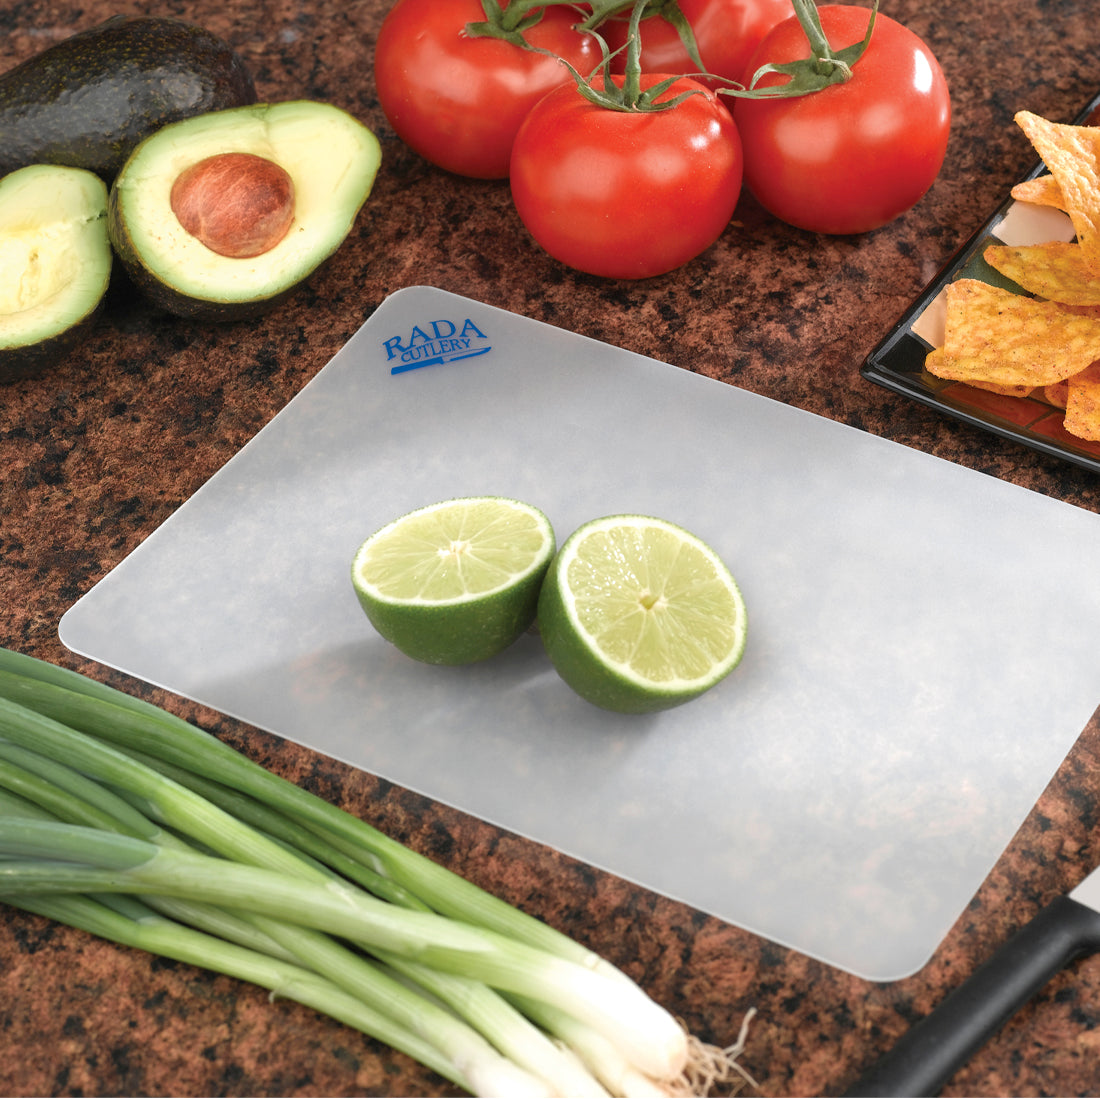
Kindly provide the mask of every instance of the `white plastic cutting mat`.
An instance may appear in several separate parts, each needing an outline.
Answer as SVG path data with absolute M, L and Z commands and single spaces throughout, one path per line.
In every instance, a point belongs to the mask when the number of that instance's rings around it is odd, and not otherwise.
M 922 967 L 973 895 L 1100 702 L 1100 584 L 1074 582 L 1099 575 L 1100 516 L 725 384 L 429 287 L 396 292 L 301 393 L 190 500 L 63 616 L 59 634 L 70 649 L 436 798 L 863 977 L 892 980 Z M 739 578 L 751 617 L 746 658 L 728 680 L 698 701 L 651 718 L 612 716 L 582 702 L 557 678 L 534 635 L 479 667 L 422 667 L 392 650 L 373 633 L 352 592 L 349 563 L 362 538 L 394 516 L 436 499 L 483 493 L 517 496 L 543 508 L 562 540 L 585 519 L 625 510 L 655 514 L 691 528 L 719 551 Z

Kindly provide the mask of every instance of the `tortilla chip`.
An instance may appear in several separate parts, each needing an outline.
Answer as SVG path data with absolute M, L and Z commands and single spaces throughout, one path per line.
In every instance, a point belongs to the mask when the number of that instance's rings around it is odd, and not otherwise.
M 940 296 L 944 320 L 942 345 L 928 353 L 924 365 L 931 374 L 1007 397 L 1040 397 L 1054 407 L 1063 409 L 1065 431 L 1081 439 L 1100 443 L 1100 127 L 1056 124 L 1024 110 L 1014 116 L 1050 172 L 1014 186 L 1011 196 L 1019 202 L 1062 210 L 1069 218 L 1077 240 L 1067 243 L 1062 239 L 1027 245 L 991 245 L 984 250 L 983 261 L 1023 292 L 1017 293 L 971 278 L 955 279 Z
M 977 380 L 971 380 L 966 384 L 972 387 L 1003 396 L 1026 398 L 1034 392 L 1035 387 L 1028 385 L 1016 385 L 1002 384 Z
M 1100 318 L 1095 312 L 1074 312 L 1054 303 L 1026 297 L 971 279 L 960 279 L 947 286 L 947 319 L 943 349 L 927 356 L 926 368 L 938 377 L 967 382 L 977 381 L 1012 387 L 1039 387 L 1058 382 L 1080 371 L 1100 357 Z
M 1065 201 L 1065 209 L 1071 220 L 1088 262 L 1100 268 L 1100 127 L 1078 126 L 1054 123 L 1030 112 L 1020 110 L 1014 119 L 1030 140 L 1059 186 Z
M 1018 201 L 1065 210 L 1065 200 L 1058 182 L 1053 176 L 1048 174 L 1018 183 L 1011 190 L 1011 196 Z
M 1058 408 L 1065 409 L 1067 404 L 1068 394 L 1068 382 L 1065 380 L 1043 387 L 1043 396 L 1045 401 Z
M 1100 362 L 1095 362 L 1068 379 L 1068 395 L 1066 408 L 1065 425 L 1067 431 L 1080 438 L 1091 441 L 1100 441 Z
M 1003 245 L 991 245 L 983 252 L 984 259 L 992 267 L 1028 292 L 1055 302 L 1072 305 L 1100 305 L 1100 273 L 1090 265 L 1083 250 L 1077 243 L 1053 242 L 1015 247 Z

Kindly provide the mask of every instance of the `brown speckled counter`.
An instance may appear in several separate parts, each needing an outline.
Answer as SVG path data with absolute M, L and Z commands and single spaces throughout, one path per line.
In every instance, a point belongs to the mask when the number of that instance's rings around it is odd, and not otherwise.
M 195 719 L 274 770 L 304 784 L 616 960 L 705 1039 L 728 1043 L 750 1005 L 758 1009 L 743 1062 L 768 1096 L 835 1095 L 1020 925 L 1100 861 L 1100 722 L 1094 718 L 1014 840 L 929 964 L 912 978 L 879 986 L 847 975 L 421 798 L 74 657 L 57 639 L 60 615 L 173 512 L 300 390 L 390 292 L 418 283 L 437 286 L 712 376 L 1095 511 L 1100 510 L 1098 476 L 938 416 L 861 380 L 858 365 L 902 311 L 1034 160 L 1011 119 L 1019 108 L 1069 120 L 1100 85 L 1100 25 L 1092 5 L 1071 0 L 885 0 L 884 11 L 920 32 L 940 58 L 952 88 L 956 122 L 943 174 L 923 202 L 893 225 L 860 239 L 824 239 L 778 225 L 745 198 L 728 232 L 704 256 L 674 274 L 637 284 L 603 282 L 567 271 L 537 251 L 512 213 L 507 187 L 447 177 L 405 149 L 386 126 L 373 93 L 370 58 L 385 1 L 179 0 L 149 7 L 23 0 L 0 11 L 0 65 L 6 67 L 120 9 L 178 15 L 205 25 L 234 43 L 255 73 L 263 99 L 323 98 L 353 112 L 380 134 L 385 160 L 372 197 L 342 251 L 282 309 L 260 321 L 215 328 L 174 319 L 120 294 L 87 345 L 47 375 L 4 385 L 0 396 L 0 644 L 92 674 Z M 445 1095 L 454 1090 L 408 1060 L 312 1013 L 228 979 L 123 949 L 8 909 L 0 912 L 0 1093 L 10 1095 Z M 1096 1095 L 1100 1090 L 1100 958 L 1080 961 L 1051 984 L 948 1085 L 951 1096 Z

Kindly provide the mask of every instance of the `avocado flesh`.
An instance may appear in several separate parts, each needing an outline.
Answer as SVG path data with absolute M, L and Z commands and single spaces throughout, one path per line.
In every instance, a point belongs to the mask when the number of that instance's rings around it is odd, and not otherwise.
M 98 176 L 80 169 L 52 166 L 30 166 L 0 178 L 0 375 L 13 376 L 63 357 L 86 334 L 103 303 L 110 279 L 112 254 L 107 232 L 107 188 Z
M 31 164 L 55 164 L 88 169 L 110 182 L 138 142 L 164 124 L 210 111 L 256 102 L 253 79 L 239 56 L 224 41 L 200 27 L 175 18 L 115 16 L 96 26 L 68 37 L 0 76 L 0 176 Z
M 109 200 L 109 225 L 112 243 L 132 280 L 160 306 L 184 316 L 231 320 L 271 309 L 342 245 L 371 189 L 380 163 L 380 146 L 374 134 L 350 115 L 331 105 L 306 100 L 219 111 L 164 127 L 139 146 L 116 179 Z M 295 214 L 287 235 L 269 251 L 252 258 L 230 258 L 215 253 L 184 229 L 170 206 L 171 185 L 184 170 L 204 158 L 232 152 L 251 153 L 277 163 L 290 174 L 295 189 Z

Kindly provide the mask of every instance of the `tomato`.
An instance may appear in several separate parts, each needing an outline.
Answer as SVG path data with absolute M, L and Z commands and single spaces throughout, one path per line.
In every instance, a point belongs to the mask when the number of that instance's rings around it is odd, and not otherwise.
M 751 56 L 766 34 L 776 25 L 793 14 L 792 0 L 678 0 L 680 10 L 692 29 L 699 55 L 708 72 L 727 81 L 739 82 Z M 643 71 L 694 74 L 698 70 L 687 51 L 676 28 L 667 18 L 657 15 L 643 20 L 640 27 L 640 60 Z M 625 43 L 629 23 L 627 15 L 613 17 L 599 28 L 612 50 Z M 616 57 L 617 71 L 622 71 L 625 60 L 625 50 Z
M 597 39 L 573 30 L 578 14 L 567 5 L 547 7 L 540 21 L 524 33 L 528 42 L 553 52 L 554 58 L 496 38 L 466 36 L 465 25 L 486 20 L 480 0 L 398 0 L 382 23 L 375 45 L 375 79 L 380 105 L 394 131 L 411 148 L 436 165 L 459 175 L 489 179 L 506 177 L 513 137 L 527 111 L 552 88 L 573 80 L 568 71 L 555 57 L 563 57 L 585 76 L 597 67 L 602 56 Z
M 734 115 L 743 142 L 746 184 L 763 207 L 785 222 L 812 232 L 854 235 L 887 224 L 918 201 L 933 183 L 942 166 L 949 136 L 951 113 L 947 81 L 933 53 L 915 33 L 879 13 L 868 48 L 852 68 L 852 78 L 802 97 L 736 100 Z M 764 39 L 745 70 L 754 73 L 763 63 L 786 63 L 811 56 L 808 40 L 796 18 L 776 26 Z M 867 29 L 869 9 L 842 4 L 820 7 L 820 22 L 834 52 L 863 39 Z M 760 80 L 761 87 L 783 82 L 786 77 L 770 74 Z
M 516 210 L 535 240 L 554 258 L 586 273 L 613 278 L 643 278 L 669 271 L 699 254 L 719 237 L 730 220 L 739 198 L 742 175 L 741 147 L 730 112 L 713 91 L 688 78 L 681 78 L 657 98 L 662 102 L 689 90 L 693 93 L 673 108 L 655 111 L 615 111 L 589 102 L 573 84 L 556 89 L 534 106 L 516 136 L 511 163 L 511 188 Z M 665 78 L 657 74 L 642 74 L 641 85 L 647 89 Z

